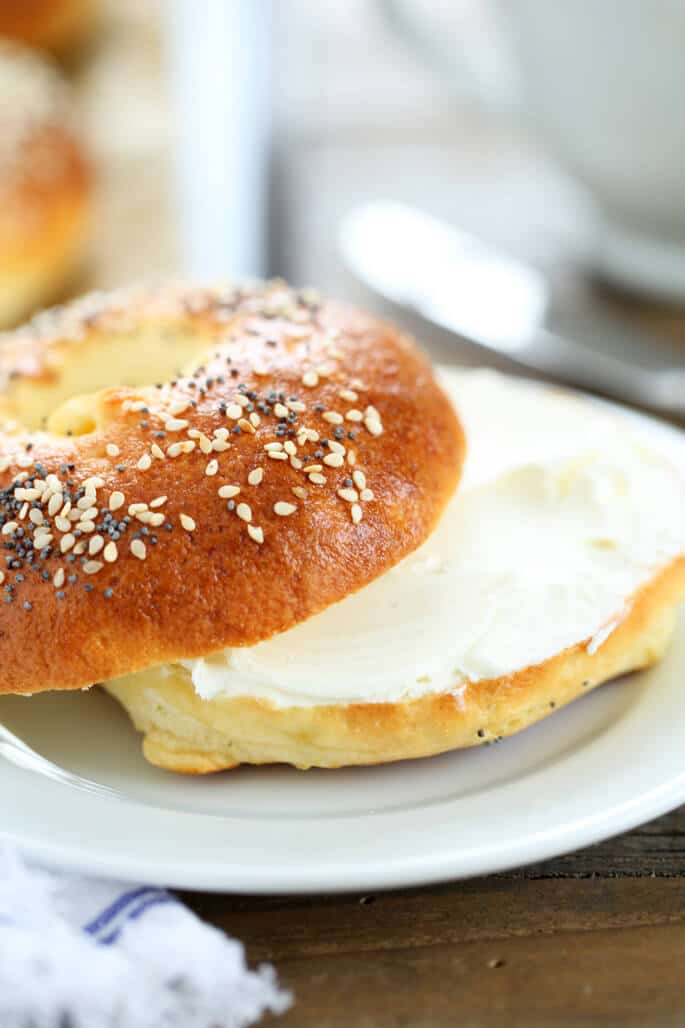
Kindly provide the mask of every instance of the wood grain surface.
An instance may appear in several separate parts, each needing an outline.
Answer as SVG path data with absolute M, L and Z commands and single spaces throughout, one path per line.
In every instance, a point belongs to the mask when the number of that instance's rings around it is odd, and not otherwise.
M 185 894 L 183 898 L 203 917 L 244 941 L 251 961 L 273 960 L 285 984 L 294 990 L 297 1004 L 279 1023 L 285 1028 L 631 1028 L 682 1028 L 685 1018 L 685 808 L 603 844 L 506 875 L 386 894 L 276 898 Z M 590 280 L 583 270 L 588 241 L 588 213 L 584 199 L 535 143 L 514 128 L 436 100 L 435 83 L 383 34 L 377 20 L 364 27 L 359 21 L 368 5 L 355 2 L 352 18 L 341 6 L 299 2 L 282 6 L 295 17 L 277 71 L 290 85 L 286 124 L 277 144 L 272 202 L 273 271 L 354 300 L 372 303 L 344 269 L 334 244 L 340 217 L 352 204 L 383 195 L 422 206 L 538 265 L 550 279 L 554 312 L 566 324 L 580 327 L 602 313 L 680 344 L 685 361 L 685 312 L 614 294 Z M 159 4 L 109 0 L 105 5 L 105 30 L 77 78 L 82 119 L 101 168 L 100 211 L 90 284 L 110 286 L 143 275 L 168 274 L 182 267 L 175 245 L 170 148 L 174 130 L 165 85 Z M 473 362 L 474 355 L 414 324 L 431 352 L 439 359 Z M 316 95 L 303 75 L 311 73 L 306 27 L 317 34 Z M 344 60 L 334 60 L 339 33 L 345 33 Z M 298 91 L 307 109 L 301 116 L 297 106 Z M 349 54 L 354 50 L 355 72 L 350 76 Z M 361 105 L 360 90 L 375 102 Z

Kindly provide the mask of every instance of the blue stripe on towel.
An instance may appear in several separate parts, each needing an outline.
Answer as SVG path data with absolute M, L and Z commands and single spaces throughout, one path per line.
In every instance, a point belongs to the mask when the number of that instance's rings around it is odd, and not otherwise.
M 141 904 L 128 912 L 120 924 L 111 932 L 106 935 L 100 937 L 98 941 L 100 945 L 110 945 L 117 941 L 126 923 L 137 920 L 151 907 L 177 902 L 172 896 L 165 892 L 157 891 L 157 894 L 146 897 Z
M 140 887 L 122 894 L 109 906 L 102 911 L 90 922 L 83 926 L 83 930 L 91 935 L 95 935 L 108 926 L 112 919 L 137 900 L 144 896 L 160 894 L 160 890 L 149 887 Z

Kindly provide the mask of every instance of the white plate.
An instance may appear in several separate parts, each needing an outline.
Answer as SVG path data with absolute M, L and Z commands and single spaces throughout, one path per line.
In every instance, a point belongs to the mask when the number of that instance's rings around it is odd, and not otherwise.
M 51 780 L 0 759 L 0 832 L 42 861 L 79 870 L 182 887 L 243 892 L 302 892 L 371 889 L 415 884 L 498 871 L 579 848 L 633 827 L 685 802 L 685 618 L 681 620 L 674 647 L 659 667 L 605 686 L 499 745 L 377 768 L 300 772 L 286 768 L 247 768 L 208 778 L 179 778 L 146 765 L 140 753 L 139 741 L 122 710 L 102 691 L 0 699 L 0 721 L 54 763 L 115 790 L 116 795 L 97 794 Z M 641 418 L 643 427 L 685 468 L 685 436 L 674 430 Z

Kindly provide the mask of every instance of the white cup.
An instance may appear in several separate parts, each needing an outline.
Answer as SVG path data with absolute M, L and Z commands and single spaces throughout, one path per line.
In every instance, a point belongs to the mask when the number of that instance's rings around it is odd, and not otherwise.
M 520 109 L 557 158 L 587 190 L 597 210 L 597 235 L 593 258 L 597 271 L 623 286 L 667 298 L 685 300 L 685 10 L 685 0 L 499 0 L 495 6 L 515 63 L 521 95 L 485 88 L 456 39 L 448 50 L 444 40 L 432 40 L 419 17 L 420 5 L 398 0 L 382 0 L 382 5 L 396 27 L 449 76 L 454 89 L 465 95 L 477 95 L 487 105 Z

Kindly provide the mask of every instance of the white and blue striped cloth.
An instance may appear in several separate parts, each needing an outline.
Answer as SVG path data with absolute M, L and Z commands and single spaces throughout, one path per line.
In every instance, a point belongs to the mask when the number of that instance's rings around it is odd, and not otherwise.
M 14 851 L 0 846 L 0 1027 L 5 1028 L 153 1028 L 246 1028 L 268 1011 L 281 1014 L 291 1004 L 290 996 L 279 988 L 271 967 L 248 970 L 242 945 L 201 921 L 166 890 L 146 886 L 134 887 L 71 874 L 59 874 L 27 866 Z

